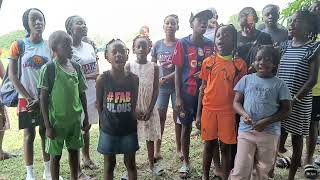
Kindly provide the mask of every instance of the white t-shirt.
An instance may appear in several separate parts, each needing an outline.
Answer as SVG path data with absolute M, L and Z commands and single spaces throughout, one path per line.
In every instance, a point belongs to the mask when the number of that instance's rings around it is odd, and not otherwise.
M 95 52 L 91 44 L 85 42 L 81 42 L 81 45 L 77 48 L 73 47 L 73 54 L 72 61 L 79 63 L 81 66 L 84 74 L 86 78 L 93 77 L 97 76 L 97 65 L 96 56 Z M 96 81 L 92 79 L 88 79 L 90 80 L 87 80 L 88 89 L 85 91 L 87 100 L 87 107 L 89 118 L 89 122 L 90 124 L 94 124 L 98 122 L 98 114 L 95 103 L 96 103 Z

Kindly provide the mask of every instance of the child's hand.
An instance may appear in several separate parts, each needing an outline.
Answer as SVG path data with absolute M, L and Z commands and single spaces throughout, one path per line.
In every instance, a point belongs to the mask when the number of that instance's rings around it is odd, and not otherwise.
M 136 114 L 137 120 L 141 120 L 142 122 L 144 115 L 142 112 L 136 112 Z
M 196 125 L 197 129 L 201 130 L 201 118 L 202 117 L 198 116 L 196 118 Z
M 148 121 L 150 118 L 152 114 L 152 110 L 151 112 L 149 111 L 144 115 L 143 119 L 144 117 L 144 121 Z
M 55 139 L 56 135 L 53 128 L 46 128 L 46 136 L 51 139 L 53 139 L 51 140 Z
M 39 107 L 39 100 L 37 99 L 32 99 L 27 101 L 27 105 L 26 106 L 27 110 L 37 110 Z
M 249 125 L 252 125 L 253 122 L 251 117 L 247 114 L 246 114 L 242 117 L 244 117 L 244 122 Z
M 261 120 L 259 121 L 253 125 L 253 129 L 259 132 L 261 132 L 266 128 L 267 124 L 266 125 L 265 121 Z
M 167 79 L 163 77 L 159 79 L 159 86 L 161 86 L 165 84 L 166 80 Z
M 195 79 L 199 79 L 200 71 L 199 71 L 195 73 L 194 72 L 193 76 Z
M 183 101 L 181 97 L 178 97 L 176 100 L 176 106 L 177 112 L 180 112 L 184 110 L 183 105 Z

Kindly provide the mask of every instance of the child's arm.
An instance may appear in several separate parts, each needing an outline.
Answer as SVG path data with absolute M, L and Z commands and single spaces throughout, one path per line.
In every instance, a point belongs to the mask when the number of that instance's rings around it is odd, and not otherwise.
M 134 75 L 133 76 L 133 94 L 132 98 L 133 98 L 132 104 L 133 102 L 132 107 L 135 112 L 136 108 L 137 102 L 139 90 L 139 80 L 138 76 Z
M 253 125 L 253 129 L 260 132 L 264 130 L 266 126 L 267 126 L 275 122 L 277 122 L 287 118 L 289 115 L 291 111 L 291 101 L 289 100 L 281 100 L 280 103 L 280 107 L 278 112 L 271 116 L 258 121 L 257 123 Z
M 144 118 L 145 121 L 149 120 L 153 110 L 156 103 L 159 92 L 159 66 L 155 64 L 154 65 L 154 72 L 153 89 L 152 98 L 150 103 L 149 108 L 148 108 Z
M 248 113 L 244 110 L 243 106 L 244 98 L 244 94 L 240 92 L 236 92 L 235 95 L 233 103 L 234 110 L 241 116 L 244 117 L 244 122 L 249 125 L 252 125 L 252 120 Z
M 178 112 L 183 111 L 183 101 L 181 95 L 181 90 L 182 74 L 182 67 L 180 67 L 176 65 L 175 66 L 175 82 L 176 98 L 176 108 Z
M 84 118 L 83 123 L 82 130 L 87 132 L 88 130 L 89 132 L 90 126 L 88 120 L 87 102 L 85 91 L 81 91 L 83 92 L 78 92 L 80 93 L 80 97 L 81 103 L 83 107 L 84 114 Z
M 206 88 L 207 82 L 206 80 L 202 80 L 202 84 L 199 89 L 198 105 L 197 112 L 196 121 L 196 125 L 199 130 L 201 129 L 201 121 L 202 105 L 202 101 L 204 93 L 204 89 Z
M 48 91 L 45 89 L 41 88 L 40 91 L 40 106 L 44 122 L 44 123 L 46 130 L 46 134 L 48 138 L 53 139 L 56 137 L 56 134 L 55 134 L 52 126 L 49 121 L 49 118 L 48 113 L 49 115 L 48 106 L 48 96 L 49 98 Z
M 310 91 L 316 84 L 317 82 L 319 69 L 320 59 L 320 52 L 310 63 L 310 70 L 309 77 L 307 81 L 304 85 L 294 96 L 292 104 L 294 105 L 297 101 L 301 101 Z
M 99 116 L 99 127 L 101 127 L 101 122 L 103 103 L 103 96 L 104 82 L 103 75 L 99 75 L 97 78 L 96 85 L 96 101 L 97 109 Z

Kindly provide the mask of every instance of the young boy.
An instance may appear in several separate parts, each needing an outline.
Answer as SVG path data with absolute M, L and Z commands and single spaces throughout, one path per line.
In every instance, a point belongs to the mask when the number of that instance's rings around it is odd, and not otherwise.
M 190 26 L 193 30 L 192 34 L 188 36 L 183 38 L 177 42 L 176 47 L 174 54 L 172 58 L 172 62 L 175 66 L 175 77 L 176 99 L 176 106 L 179 118 L 182 125 L 182 132 L 181 137 L 182 153 L 184 158 L 182 166 L 179 171 L 182 178 L 184 178 L 188 176 L 190 170 L 189 163 L 189 157 L 190 135 L 192 128 L 192 123 L 195 117 L 197 112 L 198 90 L 201 83 L 198 77 L 201 68 L 202 62 L 205 58 L 210 56 L 213 51 L 213 43 L 208 39 L 202 36 L 206 31 L 208 24 L 208 20 L 214 16 L 210 10 L 205 10 L 197 13 L 191 14 L 190 21 Z
M 82 129 L 86 131 L 89 127 L 88 122 L 88 117 L 85 92 L 86 88 L 87 88 L 85 78 L 80 69 L 80 65 L 71 62 L 72 54 L 72 40 L 70 36 L 63 31 L 56 31 L 49 36 L 49 45 L 53 52 L 55 60 L 52 62 L 42 67 L 38 84 L 38 88 L 40 88 L 40 97 L 41 109 L 43 116 L 46 129 L 46 152 L 51 155 L 51 171 L 53 180 L 59 180 L 59 163 L 62 153 L 63 145 L 65 144 L 69 152 L 69 161 L 71 172 L 71 179 L 74 180 L 78 179 L 79 150 L 83 145 L 83 141 L 80 124 L 81 124 L 81 114 L 84 110 L 85 117 Z

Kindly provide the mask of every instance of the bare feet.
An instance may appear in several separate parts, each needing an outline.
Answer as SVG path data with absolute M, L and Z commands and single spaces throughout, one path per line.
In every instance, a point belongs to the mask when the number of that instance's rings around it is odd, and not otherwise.
M 3 152 L 0 153 L 0 161 L 8 159 L 14 157 L 18 156 L 14 154 L 12 154 L 8 152 L 3 151 Z

